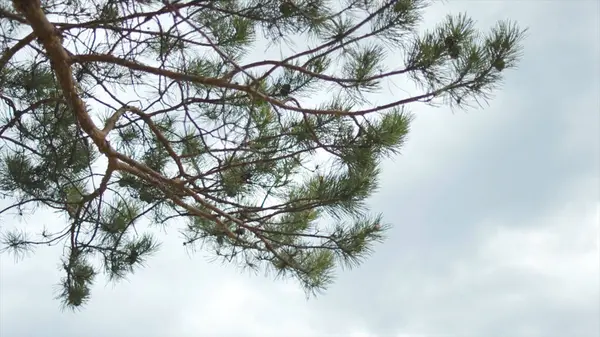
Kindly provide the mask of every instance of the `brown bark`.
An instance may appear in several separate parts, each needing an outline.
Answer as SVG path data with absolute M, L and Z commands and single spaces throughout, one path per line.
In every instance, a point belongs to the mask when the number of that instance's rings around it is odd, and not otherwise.
M 108 156 L 114 155 L 114 151 L 110 147 L 100 129 L 95 125 L 87 111 L 86 106 L 82 99 L 78 95 L 70 64 L 71 60 L 70 56 L 62 45 L 62 39 L 60 33 L 52 23 L 48 19 L 43 11 L 39 0 L 13 0 L 13 4 L 16 10 L 23 15 L 31 27 L 38 40 L 47 52 L 56 77 L 65 99 L 67 103 L 74 113 L 79 124 L 83 131 L 91 138 L 98 148 L 100 152 Z

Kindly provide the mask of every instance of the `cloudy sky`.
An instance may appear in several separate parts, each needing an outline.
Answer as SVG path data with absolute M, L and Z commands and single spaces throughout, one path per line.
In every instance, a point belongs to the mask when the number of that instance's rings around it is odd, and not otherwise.
M 224 336 L 343 336 L 566 337 L 600 337 L 599 248 L 600 198 L 600 4 L 594 0 L 452 1 L 430 8 L 425 22 L 436 22 L 449 12 L 466 11 L 486 28 L 499 19 L 511 18 L 530 28 L 523 62 L 518 70 L 510 72 L 503 88 L 487 108 L 453 113 L 448 109 L 415 107 L 416 119 L 402 155 L 384 164 L 381 191 L 370 200 L 373 209 L 384 213 L 386 221 L 395 225 L 386 242 L 358 269 L 340 272 L 335 284 L 322 296 L 307 301 L 296 283 L 245 274 L 233 267 L 209 262 L 202 254 L 190 255 L 183 250 L 177 232 L 167 234 L 161 251 L 150 260 L 148 267 L 118 285 L 99 282 L 86 309 L 78 313 L 61 312 L 53 296 L 60 275 L 57 267 L 60 250 L 46 249 L 16 264 L 10 256 L 0 255 L 0 337 L 34 336 L 195 337 Z M 37 216 L 17 225 L 38 226 L 42 222 Z

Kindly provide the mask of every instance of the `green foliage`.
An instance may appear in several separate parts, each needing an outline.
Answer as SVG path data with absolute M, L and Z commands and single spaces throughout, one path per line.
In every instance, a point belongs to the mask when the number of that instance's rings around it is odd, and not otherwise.
M 272 0 L 176 2 L 103 0 L 93 4 L 85 0 L 42 1 L 43 12 L 57 29 L 47 32 L 35 11 L 4 4 L 0 7 L 1 54 L 0 59 L 0 92 L 2 119 L 0 126 L 0 187 L 3 197 L 13 204 L 2 212 L 47 208 L 66 214 L 64 227 L 34 235 L 28 228 L 2 232 L 4 249 L 22 253 L 37 245 L 66 245 L 60 299 L 69 308 L 79 307 L 89 299 L 95 278 L 103 272 L 111 280 L 122 279 L 142 265 L 160 244 L 149 232 L 150 225 L 179 226 L 186 247 L 202 247 L 222 258 L 248 268 L 272 270 L 278 277 L 295 277 L 309 293 L 324 289 L 332 280 L 337 265 L 354 266 L 367 256 L 389 227 L 380 215 L 371 215 L 366 202 L 378 188 L 379 165 L 382 159 L 398 153 L 410 129 L 410 103 L 445 104 L 459 108 L 489 98 L 507 70 L 518 65 L 524 31 L 511 22 L 500 22 L 487 33 L 479 32 L 467 14 L 449 16 L 431 31 L 416 31 L 429 2 L 424 0 L 375 1 L 371 0 Z M 386 102 L 370 103 L 368 94 L 381 92 L 398 79 L 413 79 L 420 91 L 411 96 L 397 90 Z M 272 60 L 274 46 L 286 55 Z M 262 53 L 265 43 L 271 52 Z

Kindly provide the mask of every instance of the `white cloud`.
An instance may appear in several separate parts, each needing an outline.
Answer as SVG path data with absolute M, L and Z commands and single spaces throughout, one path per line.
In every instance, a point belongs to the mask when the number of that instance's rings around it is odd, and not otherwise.
M 600 202 L 578 201 L 565 203 L 564 208 L 533 220 L 537 223 L 509 224 L 489 222 L 481 225 L 479 244 L 461 259 L 453 259 L 445 272 L 432 272 L 398 279 L 398 289 L 411 289 L 390 294 L 397 303 L 403 303 L 406 324 L 399 331 L 424 336 L 476 336 L 483 333 L 487 336 L 500 336 L 509 333 L 514 337 L 547 336 L 552 332 L 552 323 L 543 320 L 561 320 L 562 328 L 572 336 L 591 336 L 600 331 L 588 321 L 580 332 L 574 330 L 577 319 L 551 316 L 543 317 L 545 313 L 556 313 L 564 310 L 580 315 L 582 321 L 599 315 L 600 283 L 599 244 Z
M 594 299 L 599 299 L 599 267 L 600 203 L 571 203 L 557 213 L 541 217 L 536 221 L 541 224 L 518 226 L 505 226 L 501 224 L 492 227 L 496 232 L 489 235 L 479 248 L 479 263 L 490 268 L 486 272 L 493 274 L 508 270 L 533 274 L 554 293 L 548 295 L 559 297 L 565 301 L 573 301 L 588 302 Z

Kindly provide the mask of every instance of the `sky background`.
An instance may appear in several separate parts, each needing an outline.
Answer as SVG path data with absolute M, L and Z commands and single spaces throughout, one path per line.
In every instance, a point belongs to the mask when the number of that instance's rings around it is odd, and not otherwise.
M 183 248 L 176 230 L 165 236 L 161 251 L 127 281 L 114 285 L 99 281 L 87 306 L 82 312 L 62 312 L 53 297 L 60 274 L 58 268 L 60 249 L 40 249 L 37 254 L 15 264 L 12 256 L 0 255 L 0 336 L 82 336 L 143 337 L 266 336 L 335 336 L 572 337 L 600 337 L 599 220 L 600 216 L 600 2 L 591 0 L 549 1 L 470 1 L 448 1 L 429 8 L 424 22 L 430 26 L 447 14 L 465 11 L 486 28 L 499 19 L 511 18 L 530 28 L 520 69 L 509 71 L 503 87 L 486 108 L 453 113 L 447 108 L 413 107 L 416 118 L 402 155 L 384 163 L 380 191 L 369 201 L 374 211 L 385 213 L 385 221 L 395 225 L 388 238 L 360 268 L 339 273 L 336 281 L 325 294 L 308 301 L 297 284 L 242 272 L 232 266 L 209 262 L 201 252 L 191 256 Z M 5 217 L 0 220 L 3 226 L 37 226 L 54 221 L 51 213 L 40 213 L 19 223 Z

